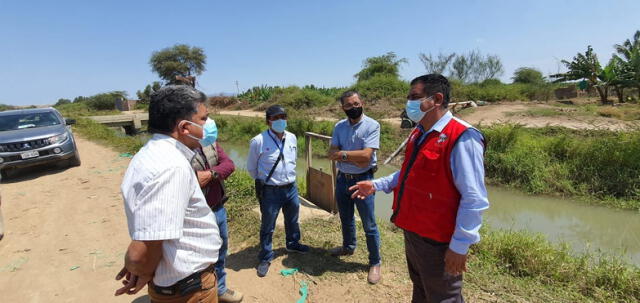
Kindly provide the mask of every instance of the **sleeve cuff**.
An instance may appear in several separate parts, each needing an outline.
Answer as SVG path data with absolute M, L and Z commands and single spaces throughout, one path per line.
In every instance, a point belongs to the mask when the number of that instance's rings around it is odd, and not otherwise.
M 452 239 L 449 245 L 449 248 L 454 252 L 458 254 L 466 255 L 468 252 L 470 246 L 471 245 L 460 241 L 454 240 Z
M 182 235 L 182 230 L 167 230 L 165 231 L 160 231 L 156 232 L 152 231 L 137 231 L 132 233 L 131 236 L 132 240 L 141 241 L 149 241 L 179 239 Z
M 381 180 L 379 179 L 374 179 L 373 181 L 372 179 L 373 186 L 376 191 L 384 191 L 386 192 L 381 183 Z

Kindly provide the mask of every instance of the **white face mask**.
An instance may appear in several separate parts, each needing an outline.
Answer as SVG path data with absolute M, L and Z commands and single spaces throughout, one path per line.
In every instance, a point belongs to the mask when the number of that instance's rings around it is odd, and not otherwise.
M 203 138 L 198 138 L 190 134 L 186 135 L 193 139 L 198 140 L 202 147 L 208 146 L 214 144 L 217 139 L 217 133 L 218 133 L 216 124 L 214 120 L 207 118 L 207 119 L 204 125 L 200 125 L 196 123 L 191 121 L 185 120 L 184 121 L 189 123 L 202 129 L 203 131 Z
M 406 111 L 407 115 L 412 121 L 417 122 L 415 123 L 420 122 L 425 115 L 435 109 L 436 107 L 435 105 L 431 108 L 426 111 L 422 111 L 421 109 L 422 99 L 417 99 L 419 100 L 407 100 L 406 107 Z M 424 100 L 433 100 L 432 97 L 429 97 Z

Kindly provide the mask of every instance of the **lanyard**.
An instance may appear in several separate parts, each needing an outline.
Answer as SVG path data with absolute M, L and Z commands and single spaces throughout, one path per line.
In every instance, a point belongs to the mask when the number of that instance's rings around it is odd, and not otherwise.
M 282 146 L 279 145 L 276 139 L 272 136 L 270 131 L 268 131 L 268 133 L 270 137 L 273 141 L 277 148 L 279 149 L 280 153 L 279 158 L 280 156 L 283 161 L 284 157 L 284 145 L 286 138 L 283 138 L 282 142 L 281 140 Z

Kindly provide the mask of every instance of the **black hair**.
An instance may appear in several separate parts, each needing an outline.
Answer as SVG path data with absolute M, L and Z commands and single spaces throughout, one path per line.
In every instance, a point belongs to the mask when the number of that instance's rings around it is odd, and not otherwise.
M 177 124 L 182 120 L 190 120 L 193 115 L 197 112 L 198 106 L 206 101 L 206 95 L 192 87 L 185 85 L 168 85 L 152 93 L 150 97 L 149 114 L 148 128 L 151 133 L 171 133 Z
M 444 97 L 442 105 L 443 108 L 447 108 L 450 101 L 450 97 L 451 87 L 448 79 L 440 74 L 430 74 L 426 75 L 420 76 L 411 81 L 410 85 L 412 86 L 418 83 L 424 84 L 424 92 L 426 96 L 431 96 L 437 93 L 442 93 Z
M 348 90 L 341 95 L 339 101 L 340 99 L 341 104 L 344 105 L 344 101 L 348 98 L 353 96 L 356 95 L 360 96 L 360 95 L 357 91 L 353 90 Z

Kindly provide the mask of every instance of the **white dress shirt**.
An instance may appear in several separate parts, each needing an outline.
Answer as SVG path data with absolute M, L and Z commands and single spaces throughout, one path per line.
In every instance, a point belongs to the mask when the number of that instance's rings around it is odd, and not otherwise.
M 190 162 L 195 153 L 182 143 L 166 135 L 155 134 L 133 158 L 128 167 L 121 186 L 130 235 L 133 240 L 144 241 L 162 240 L 162 258 L 155 272 L 153 282 L 159 286 L 170 286 L 193 273 L 203 270 L 218 260 L 218 252 L 222 243 L 214 214 L 208 206 Z
M 280 153 L 280 148 L 283 148 L 283 157 L 276 167 L 273 174 L 266 184 L 271 185 L 284 185 L 292 183 L 296 181 L 297 140 L 295 134 L 285 131 L 282 141 L 279 139 L 274 132 L 269 129 L 251 139 L 249 153 L 247 161 L 247 169 L 252 178 L 257 179 L 265 180 L 277 159 Z

